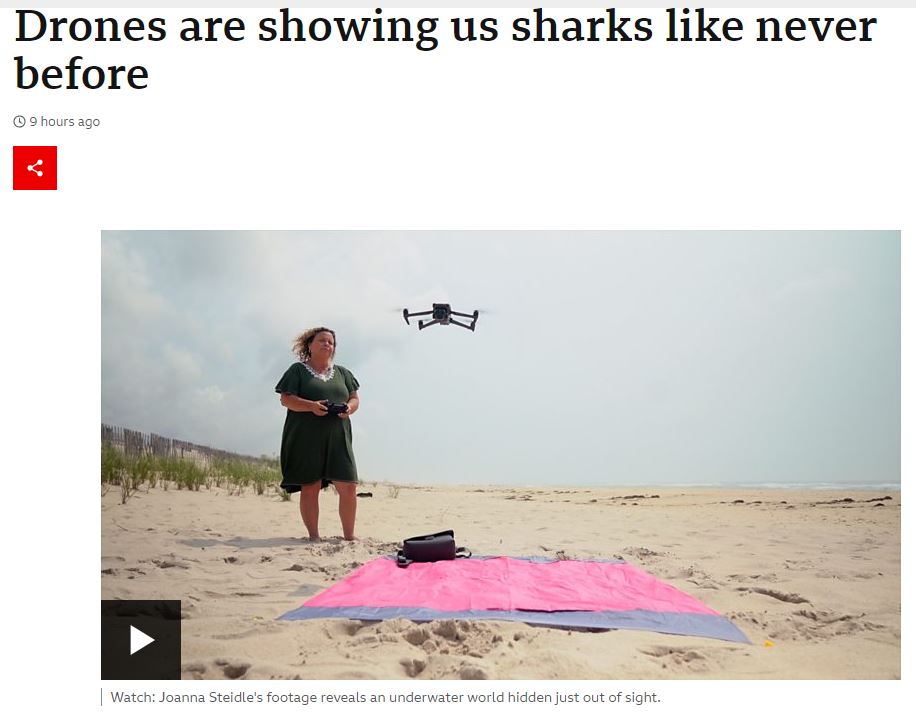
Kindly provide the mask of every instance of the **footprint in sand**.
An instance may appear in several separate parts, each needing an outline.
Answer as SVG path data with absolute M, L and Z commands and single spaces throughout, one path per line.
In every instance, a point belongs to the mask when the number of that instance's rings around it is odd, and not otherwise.
M 293 591 L 287 594 L 292 597 L 307 597 L 315 594 L 325 589 L 322 585 L 302 584 Z
M 201 663 L 189 663 L 182 666 L 181 670 L 182 672 L 182 677 L 185 678 L 188 676 L 195 679 L 203 679 L 207 670 L 205 665 Z
M 654 646 L 639 651 L 659 661 L 663 669 L 672 668 L 678 670 L 687 670 L 693 672 L 702 672 L 708 670 L 706 663 L 707 658 L 695 649 L 660 646 Z
M 412 678 L 416 677 L 426 669 L 428 663 L 426 659 L 408 658 L 404 658 L 399 661 L 399 663 L 404 669 L 406 675 Z
M 461 658 L 482 659 L 494 650 L 503 648 L 505 644 L 502 636 L 489 626 L 464 621 L 444 620 L 409 627 L 401 632 L 401 638 L 413 646 L 421 648 L 428 656 L 403 658 L 400 662 L 407 676 L 413 678 L 428 670 L 431 660 L 435 660 L 437 668 L 433 677 L 450 679 L 477 680 L 491 679 L 491 674 L 481 665 L 466 661 Z M 461 660 L 456 666 L 454 662 L 443 664 L 439 659 L 443 656 L 453 656 Z
M 754 631 L 781 642 L 828 642 L 837 636 L 862 632 L 886 630 L 885 626 L 864 620 L 864 614 L 855 615 L 836 613 L 831 611 L 805 608 L 789 614 L 776 614 L 765 611 L 761 612 L 739 612 L 729 614 L 730 619 L 753 627 Z
M 882 630 L 885 626 L 864 620 L 864 613 L 858 615 L 840 614 L 825 610 L 805 610 L 796 611 L 790 621 L 795 630 L 807 639 L 828 639 L 838 635 L 852 634 L 857 632 Z
M 226 678 L 231 679 L 240 679 L 247 673 L 251 666 L 249 663 L 233 663 L 223 660 L 216 660 L 214 664 L 221 669 Z
M 643 560 L 648 560 L 651 558 L 661 557 L 663 553 L 656 552 L 644 547 L 638 547 L 630 546 L 623 550 L 624 554 L 632 555 L 638 559 Z
M 668 579 L 682 579 L 692 584 L 705 589 L 719 590 L 723 584 L 713 580 L 711 576 L 698 568 L 694 566 L 689 566 L 674 573 L 667 575 Z
M 173 560 L 152 560 L 151 562 L 158 567 L 162 569 L 176 568 L 189 569 L 189 566 L 185 563 Z
M 739 587 L 735 589 L 740 592 L 751 592 L 768 596 L 783 602 L 795 604 L 810 603 L 808 599 L 794 593 L 786 593 L 768 588 L 760 587 Z
M 727 577 L 732 580 L 739 582 L 748 582 L 758 580 L 776 581 L 777 577 L 775 573 L 769 573 L 765 574 L 729 574 Z
M 384 643 L 405 643 L 420 650 L 426 655 L 414 653 L 401 659 L 399 663 L 408 677 L 415 677 L 426 671 L 432 658 L 437 659 L 443 657 L 482 659 L 495 650 L 503 650 L 506 646 L 505 641 L 493 626 L 465 621 L 445 620 L 417 624 L 404 618 L 380 623 L 349 623 L 344 632 L 349 638 L 348 642 L 358 652 L 359 648 Z M 463 660 L 457 664 L 451 662 L 446 673 L 439 674 L 444 665 L 438 662 L 435 678 L 445 677 L 465 679 L 489 679 L 489 674 L 480 666 Z
M 459 678 L 463 680 L 485 680 L 489 679 L 489 675 L 482 667 L 474 665 L 462 665 L 459 669 Z

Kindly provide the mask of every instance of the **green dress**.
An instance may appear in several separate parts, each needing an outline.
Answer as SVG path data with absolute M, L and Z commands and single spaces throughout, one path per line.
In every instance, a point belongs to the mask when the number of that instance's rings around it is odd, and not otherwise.
M 291 493 L 300 491 L 302 485 L 321 481 L 324 488 L 333 481 L 357 483 L 358 479 L 352 445 L 351 421 L 335 415 L 318 416 L 312 413 L 288 410 L 283 430 L 280 456 L 282 476 L 281 487 Z M 336 364 L 331 378 L 325 381 L 313 375 L 303 363 L 297 362 L 286 371 L 276 387 L 276 392 L 290 394 L 313 401 L 325 400 L 343 404 L 360 384 L 349 370 Z

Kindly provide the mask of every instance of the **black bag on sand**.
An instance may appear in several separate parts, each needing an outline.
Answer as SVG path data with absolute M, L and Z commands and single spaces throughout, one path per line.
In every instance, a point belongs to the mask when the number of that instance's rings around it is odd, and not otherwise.
M 398 567 L 406 567 L 413 562 L 434 562 L 442 560 L 452 560 L 458 558 L 467 558 L 471 556 L 471 552 L 464 547 L 456 548 L 453 529 L 432 534 L 413 537 L 404 540 L 402 549 L 397 551 L 397 561 Z

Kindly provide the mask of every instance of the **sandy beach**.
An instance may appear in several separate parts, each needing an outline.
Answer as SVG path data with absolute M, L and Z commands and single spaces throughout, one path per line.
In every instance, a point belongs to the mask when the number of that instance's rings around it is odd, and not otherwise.
M 321 496 L 322 543 L 306 543 L 296 500 L 282 501 L 277 494 L 232 493 L 218 488 L 196 492 L 143 488 L 122 505 L 117 487 L 102 493 L 101 598 L 106 599 L 182 599 L 182 677 L 190 679 L 900 679 L 900 496 L 899 492 L 664 488 L 399 487 L 368 483 L 359 489 L 373 495 L 359 499 L 356 543 L 341 540 L 334 492 L 326 489 Z M 395 552 L 403 537 L 452 527 L 458 542 L 479 555 L 621 558 L 684 591 L 730 619 L 751 639 L 751 644 L 628 630 L 589 632 L 492 621 L 414 623 L 403 618 L 377 623 L 342 620 L 281 621 L 276 619 L 372 558 Z

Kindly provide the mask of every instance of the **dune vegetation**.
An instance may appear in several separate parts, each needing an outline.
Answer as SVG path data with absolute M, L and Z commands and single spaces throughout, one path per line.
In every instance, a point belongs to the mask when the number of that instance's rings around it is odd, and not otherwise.
M 125 503 L 137 491 L 157 488 L 163 490 L 187 490 L 192 491 L 222 489 L 239 496 L 248 490 L 259 495 L 274 491 L 284 500 L 289 500 L 289 495 L 279 487 L 281 476 L 276 459 L 266 458 L 220 458 L 193 456 L 164 456 L 145 453 L 130 455 L 109 443 L 103 443 L 101 450 L 101 482 L 103 494 L 115 487 L 120 490 L 121 502 Z

